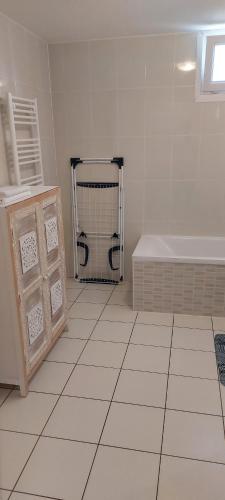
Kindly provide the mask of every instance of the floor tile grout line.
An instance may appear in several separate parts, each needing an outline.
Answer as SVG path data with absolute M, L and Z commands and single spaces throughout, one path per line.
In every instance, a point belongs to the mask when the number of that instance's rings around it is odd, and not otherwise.
M 24 471 L 33 453 L 41 437 L 45 437 L 42 435 L 54 411 L 57 406 L 60 399 L 63 394 L 64 390 L 74 371 L 77 365 L 79 360 L 83 353 L 89 341 L 90 340 L 87 340 L 84 345 L 82 350 L 79 355 L 69 376 L 64 385 L 60 394 L 57 399 L 55 404 L 43 428 L 26 462 L 16 482 L 12 491 L 13 492 L 15 489 L 20 479 L 20 478 Z M 94 329 L 97 323 L 98 322 L 96 322 L 93 328 L 94 331 Z M 11 493 L 8 500 L 9 500 L 12 494 L 12 493 Z M 101 315 L 103 311 L 105 307 L 104 307 L 101 313 Z M 110 295 L 109 299 L 112 296 Z
M 112 394 L 108 409 L 102 429 L 98 442 L 97 446 L 93 459 L 89 472 L 85 486 L 83 492 L 81 499 L 82 500 L 84 500 L 85 493 L 88 485 L 91 474 L 95 461 L 97 455 L 101 440 L 105 427 L 108 417 L 112 404 L 114 396 L 118 383 L 122 369 L 123 364 L 126 357 L 127 351 L 128 351 L 129 343 L 128 343 L 126 347 L 126 348 L 118 375 L 114 389 Z M 137 311 L 136 315 L 130 335 L 129 341 L 130 341 L 136 322 L 138 316 L 138 312 Z
M 89 480 L 91 473 L 95 460 L 99 446 L 104 429 L 107 419 L 110 409 L 115 391 L 119 378 L 121 370 L 120 368 L 116 382 L 113 393 L 111 398 L 111 402 L 109 404 L 108 410 L 105 418 L 100 436 L 98 442 L 95 452 L 90 469 L 89 470 L 89 471 L 82 495 L 81 500 L 83 500 L 86 490 Z M 131 337 L 135 323 L 134 321 L 130 336 L 131 339 Z M 124 361 L 128 347 L 127 345 L 126 350 L 123 359 Z M 100 317 L 101 317 L 106 307 L 107 303 L 106 304 L 102 312 Z M 123 363 L 124 362 L 122 360 L 122 362 L 121 367 Z M 138 312 L 136 315 L 136 319 L 137 317 L 137 316 Z M 108 302 L 110 299 L 109 297 Z
M 39 437 L 39 434 L 34 432 L 23 431 L 11 429 L 1 428 L 0 426 L 0 431 L 3 432 L 11 433 L 16 434 L 26 435 L 30 436 Z M 1 490 L 1 486 L 0 488 Z
M 162 453 L 162 456 L 171 457 L 180 459 L 206 463 L 221 465 L 225 467 L 225 462 L 220 462 L 211 460 L 207 460 L 203 458 L 199 458 L 177 455 L 169 453 Z M 153 455 L 160 455 L 160 452 L 151 451 L 134 448 L 129 448 L 124 446 L 120 446 L 111 444 L 100 443 L 100 447 L 119 449 L 128 450 L 126 451 L 131 451 Z M 57 439 L 57 440 L 73 442 L 77 443 L 88 444 L 96 446 L 97 443 L 75 439 L 68 439 L 70 438 L 65 439 L 60 437 L 50 436 L 47 435 L 42 437 L 49 439 Z M 23 493 L 30 494 L 32 493 L 25 492 Z M 3 489 L 5 488 L 0 488 Z M 10 491 L 12 490 L 7 490 Z
M 83 289 L 81 289 L 74 301 L 73 306 L 75 302 L 76 303 L 78 298 L 79 298 L 83 291 Z M 71 307 L 72 307 L 72 306 L 71 305 Z
M 211 353 L 215 353 L 215 351 L 211 350 L 197 349 L 186 347 L 176 347 L 172 346 L 171 350 L 176 350 L 189 351 L 196 352 Z M 89 341 L 96 342 L 110 343 L 117 344 L 128 344 L 128 340 L 127 342 L 120 340 L 116 341 L 110 340 L 105 340 L 101 338 L 97 339 L 98 338 L 93 338 L 90 336 L 87 340 L 91 340 Z M 140 343 L 134 342 L 130 342 L 130 345 L 138 345 L 146 347 L 161 348 L 162 348 L 170 350 L 170 346 L 163 345 L 149 344 Z M 86 339 L 81 338 L 83 337 L 62 337 L 65 338 L 75 340 L 86 340 Z M 91 335 L 93 335 L 93 331 Z
M 64 336 L 60 337 L 61 339 L 72 340 L 83 340 L 83 341 L 87 340 L 93 342 L 111 343 L 116 344 L 126 344 L 130 343 L 130 345 L 148 347 L 159 348 L 161 349 L 189 351 L 195 352 L 210 353 L 214 353 L 216 352 L 212 350 L 196 349 L 188 347 L 182 347 L 178 346 L 178 347 L 165 345 L 147 344 L 135 342 L 129 342 L 129 340 L 126 342 L 122 340 L 115 341 L 111 340 L 105 340 L 101 338 L 92 338 L 92 336 L 96 327 L 98 323 L 98 321 L 97 321 L 89 337 L 88 338 L 78 337 L 74 337 Z M 131 325 L 133 323 L 127 323 L 123 323 Z
M 81 356 L 88 342 L 88 339 L 82 350 L 75 363 L 75 365 L 72 371 L 63 387 L 61 392 L 57 399 L 55 404 L 40 434 L 39 435 L 37 440 L 29 455 L 27 460 L 15 483 L 11 493 L 8 500 L 10 500 L 11 496 L 15 489 L 32 455 L 39 441 L 43 434 L 44 430 L 52 415 L 56 407 L 65 388 L 71 376 L 74 371 Z
M 225 437 L 225 423 L 224 416 L 223 401 L 222 397 L 221 388 L 220 375 L 218 366 L 217 362 L 217 358 L 216 361 L 217 370 L 218 378 L 218 384 L 220 400 L 222 416 L 222 421 L 223 427 L 224 439 Z M 214 337 L 215 339 L 215 334 L 213 321 L 213 317 L 211 317 L 212 324 L 212 328 Z M 216 357 L 216 352 L 215 355 Z
M 118 290 L 114 287 L 109 298 L 106 303 L 86 302 L 87 301 L 81 302 L 78 303 L 89 303 L 98 305 L 113 305 L 121 307 L 132 307 L 132 304 L 109 304 L 109 301 L 111 297 L 115 290 L 116 289 L 118 294 L 123 292 L 122 290 Z M 181 325 L 178 325 L 174 323 L 173 326 L 174 328 L 178 328 L 194 330 L 199 330 L 204 332 L 205 331 L 212 330 L 211 328 L 193 327 Z M 172 326 L 167 324 L 167 325 L 156 323 L 151 323 L 139 322 L 138 320 L 137 324 L 149 325 L 156 326 L 166 326 L 170 327 Z M 80 295 L 84 290 L 91 290 L 91 288 L 86 287 L 82 288 L 79 294 L 74 301 L 75 302 L 76 302 Z M 76 288 L 68 288 L 68 290 L 75 290 L 78 288 L 74 287 Z M 103 291 L 105 290 L 99 290 L 96 288 L 92 290 L 101 291 L 105 292 Z M 88 319 L 86 318 L 76 318 L 79 319 Z M 139 313 L 144 311 L 137 311 Z M 176 319 L 174 318 L 173 322 Z M 212 318 L 211 315 L 210 318 Z M 189 315 L 192 316 L 194 315 Z M 207 317 L 209 316 L 204 316 Z M 109 321 L 111 320 L 106 320 Z
M 94 320 L 98 322 L 99 321 L 106 321 L 112 323 L 118 323 L 133 324 L 133 321 L 129 321 L 113 320 L 106 319 L 108 320 L 101 319 L 101 316 L 104 310 L 105 309 L 103 309 L 99 318 L 91 318 L 75 317 L 68 317 L 68 320 L 78 319 L 81 320 Z M 109 304 L 105 304 L 105 306 L 107 305 Z M 126 306 L 122 306 L 120 307 L 124 307 Z
M 7 490 L 3 488 L 0 488 L 5 491 L 9 491 L 12 493 L 10 494 L 15 493 L 20 493 L 24 495 L 31 496 L 33 496 L 40 497 L 41 499 L 45 498 L 43 499 L 54 500 L 63 500 L 62 498 L 58 497 L 51 497 L 47 496 L 43 497 L 44 496 L 36 493 L 35 494 L 33 493 L 28 493 L 23 491 L 17 490 L 15 491 Z
M 10 388 L 12 389 L 9 389 L 9 392 L 3 400 L 0 405 L 0 409 L 3 405 L 7 400 L 12 392 L 13 392 L 14 388 Z
M 104 443 L 100 443 L 99 446 L 101 447 L 119 449 L 135 452 L 148 454 L 152 455 L 156 455 L 160 456 L 160 452 L 153 451 L 136 448 L 130 448 L 125 446 L 121 446 L 114 444 Z M 210 460 L 203 458 L 199 458 L 177 455 L 169 453 L 162 453 L 161 456 L 171 457 L 181 459 L 213 464 L 225 466 L 225 462 L 221 462 Z M 75 443 L 88 444 L 92 446 L 97 446 L 98 443 L 91 441 L 87 441 L 75 439 L 67 438 L 66 439 L 58 436 L 44 435 L 43 438 L 62 441 L 66 441 Z M 29 492 L 23 492 L 26 494 L 32 494 Z M 20 491 L 18 490 L 13 490 L 12 493 L 15 491 Z M 23 432 L 19 434 L 24 434 Z M 39 494 L 37 495 L 44 496 Z M 35 495 L 34 493 L 31 495 Z M 17 431 L 10 431 L 13 432 Z M 0 488 L 3 489 L 5 488 Z M 12 490 L 7 490 L 10 491 Z
M 163 420 L 162 431 L 161 446 L 160 451 L 159 466 L 157 483 L 156 494 L 156 500 L 158 499 L 159 487 L 160 478 L 161 468 L 162 457 L 163 443 L 164 437 L 165 423 L 167 407 L 168 385 L 169 386 L 170 367 L 171 359 L 172 348 L 173 338 L 174 318 L 174 314 L 173 316 L 173 320 L 171 338 L 170 350 L 168 366 L 167 380 L 166 389 L 165 404 Z
M 104 321 L 112 323 L 118 322 L 121 323 L 132 323 L 133 325 L 133 321 L 109 320 L 110 319 L 102 320 L 101 317 L 103 310 L 99 318 L 69 317 L 68 316 L 68 320 L 72 319 L 91 320 L 100 321 Z M 200 328 L 184 326 L 178 325 L 180 326 L 173 326 L 173 328 L 190 330 L 192 331 L 197 329 L 200 333 L 211 332 L 213 333 L 212 327 L 207 329 L 205 328 Z M 136 325 L 152 326 L 159 327 L 163 327 L 172 328 L 172 324 L 152 323 L 145 323 L 137 321 L 136 320 Z M 123 308 L 129 308 L 132 310 L 132 305 L 125 304 L 123 305 L 108 304 L 108 302 L 104 303 L 106 304 L 101 304 L 91 303 L 91 304 L 100 305 L 105 305 L 103 306 L 110 305 L 116 306 Z M 214 330 L 217 332 L 225 333 L 225 330 Z M 86 304 L 90 304 L 90 303 L 91 302 L 86 302 Z M 139 313 L 139 311 L 133 311 L 134 312 Z
M 104 305 L 104 306 L 101 312 L 99 317 L 98 317 L 94 326 L 88 339 L 88 343 L 91 339 L 91 337 L 94 331 L 97 326 L 101 316 L 102 316 L 103 313 L 112 295 L 113 291 L 112 291 L 108 299 Z
M 88 301 L 83 301 L 83 302 L 75 300 L 75 303 L 80 304 L 85 304 L 87 303 L 93 305 L 104 305 L 104 307 L 106 303 L 105 301 L 103 302 L 92 302 L 90 301 L 86 302 Z
M 116 285 L 115 284 L 107 283 L 96 283 L 86 282 L 84 288 L 86 290 L 93 290 L 105 291 L 102 289 L 100 290 L 99 287 L 100 286 L 104 286 L 105 288 L 105 290 L 110 289 L 111 286 L 113 290 L 112 290 L 113 292 L 116 287 Z M 93 284 L 93 289 L 92 287 Z
M 88 302 L 83 302 L 83 304 L 90 304 L 94 305 L 92 304 L 99 305 L 104 305 L 104 306 L 98 318 L 92 318 L 96 320 L 96 322 L 95 327 L 96 325 L 103 313 L 106 307 L 107 304 L 108 306 L 108 303 L 112 295 L 113 291 L 114 290 L 112 290 L 110 295 L 108 299 L 105 303 L 101 304 L 92 303 Z M 70 319 L 86 319 L 84 318 L 67 318 Z M 79 294 L 75 301 L 78 305 L 77 298 L 81 295 Z M 91 318 L 85 318 L 88 319 L 93 319 Z M 93 333 L 92 331 L 91 335 Z M 82 293 L 83 289 L 81 292 Z M 84 289 L 86 289 L 85 287 Z
M 100 443 L 99 446 L 110 448 L 123 449 L 129 451 L 133 451 L 141 453 L 156 455 L 160 455 L 160 452 L 153 451 L 121 446 L 114 444 L 104 443 Z M 166 456 L 183 459 L 196 461 L 199 462 L 204 462 L 214 464 L 223 465 L 225 468 L 225 462 L 220 462 L 211 460 L 207 460 L 204 458 L 199 458 L 177 455 L 169 453 L 162 453 L 162 456 Z M 89 444 L 93 446 L 97 446 L 98 443 L 91 441 L 87 441 L 76 439 L 66 438 L 66 439 L 58 436 L 45 435 L 40 437 L 50 439 L 64 441 L 72 442 L 76 443 Z M 7 432 L 18 433 L 24 435 L 29 435 L 31 434 L 15 431 L 5 431 Z M 13 493 L 14 490 L 8 490 Z M 38 434 L 33 436 L 38 437 Z M 31 494 L 28 492 L 26 492 L 26 494 Z
M 73 300 L 72 301 L 67 298 L 67 291 L 66 292 L 66 299 L 67 299 L 66 302 L 67 306 L 69 302 L 73 302 L 72 303 L 69 307 L 67 311 L 69 312 L 69 311 L 74 304 L 75 304 L 77 299 L 81 294 L 83 290 L 81 289 L 76 298 Z
M 190 378 L 194 379 L 207 380 L 212 381 L 210 380 L 218 381 L 218 377 L 214 378 L 202 377 L 189 375 L 185 375 L 180 373 L 170 373 L 170 375 L 178 377 Z M 144 373 L 149 373 L 162 374 L 167 375 L 167 372 L 160 372 L 147 370 L 143 370 L 131 368 L 122 368 L 123 371 L 130 371 Z M 77 362 L 78 366 L 90 366 L 100 368 L 120 369 L 118 368 L 120 367 L 112 366 L 99 365 L 83 363 Z M 76 363 L 63 361 L 49 360 L 46 359 L 45 362 L 52 363 L 57 363 L 62 364 L 73 365 Z
M 181 459 L 186 460 L 190 460 L 198 462 L 202 462 L 212 464 L 220 465 L 225 466 L 225 462 L 221 462 L 209 460 L 207 460 L 203 458 L 198 458 L 183 456 L 179 455 L 175 455 L 167 453 L 162 453 L 162 456 L 168 457 Z
M 218 414 L 219 413 L 208 413 L 192 410 L 183 409 L 167 407 L 158 405 L 150 405 L 138 403 L 134 403 L 126 401 L 112 399 L 112 403 L 119 405 L 133 406 L 142 408 L 157 409 L 181 413 L 210 417 L 214 417 L 216 418 L 223 419 L 222 413 Z M 105 399 L 90 397 L 88 397 L 73 395 L 64 394 L 58 397 L 63 398 L 70 398 L 86 400 L 91 401 L 111 403 L 111 399 Z M 11 429 L 4 427 L 0 427 L 0 431 L 12 433 L 16 433 L 25 435 L 29 435 L 38 437 L 39 436 L 46 436 L 46 435 L 33 432 L 23 431 L 16 429 Z M 65 437 L 60 438 L 66 440 L 76 441 L 76 440 Z M 51 393 L 40 393 L 45 394 L 56 395 Z M 34 390 L 30 392 L 35 392 Z M 56 438 L 58 437 L 54 436 Z
M 36 435 L 37 439 L 35 442 L 34 446 L 33 446 L 23 467 L 22 470 L 19 475 L 16 481 L 15 482 L 11 492 L 8 500 L 10 499 L 19 480 L 22 474 L 26 467 L 27 463 L 28 463 L 31 456 L 33 452 L 36 447 L 37 443 L 39 442 L 40 436 L 38 435 Z
M 113 289 L 110 296 L 108 300 L 105 304 L 102 310 L 98 319 L 95 318 L 95 324 L 90 335 L 87 339 L 81 339 L 79 340 L 84 340 L 86 341 L 84 346 L 80 354 L 75 363 L 67 363 L 69 364 L 73 364 L 74 366 L 72 371 L 65 384 L 64 385 L 63 389 L 59 395 L 57 399 L 56 403 L 43 429 L 41 434 L 35 436 L 39 436 L 39 437 L 35 444 L 34 448 L 33 448 L 23 469 L 26 467 L 28 460 L 29 462 L 30 457 L 34 450 L 45 428 L 54 410 L 58 403 L 60 398 L 64 396 L 75 397 L 67 395 L 63 395 L 63 392 L 69 380 L 77 365 L 79 365 L 79 360 L 83 352 L 87 345 L 90 340 L 95 341 L 106 342 L 108 342 L 101 339 L 91 339 L 91 336 L 99 321 L 102 321 L 101 317 L 114 291 L 114 289 Z M 130 342 L 134 327 L 137 321 L 138 314 L 137 312 L 135 322 L 122 322 L 120 323 L 125 323 L 132 324 L 132 330 L 129 341 L 128 343 L 122 342 L 117 342 L 120 343 L 127 344 L 126 352 L 125 352 L 121 367 L 120 367 L 118 376 L 114 391 L 112 396 L 107 414 L 101 435 L 103 434 L 104 429 L 112 402 L 117 402 L 112 400 L 113 399 L 116 389 L 120 375 L 123 369 L 123 365 L 129 345 L 134 343 Z M 97 445 L 96 453 L 95 455 L 96 457 L 98 447 L 101 446 L 105 446 L 104 444 L 100 444 L 101 437 L 100 435 L 100 439 Z M 11 490 L 10 498 L 12 493 L 15 489 L 16 485 L 19 480 L 20 476 L 24 472 L 22 471 L 12 491 Z M 77 297 L 74 302 L 74 304 L 80 295 L 84 290 L 84 288 L 83 287 L 80 291 L 79 295 Z M 126 307 L 126 305 L 112 304 L 110 305 L 115 305 L 121 307 Z M 82 319 L 87 320 L 90 318 L 67 318 L 70 319 Z M 172 338 L 171 337 L 170 356 L 171 357 L 172 342 Z M 6 398 L 2 403 L 3 404 L 12 391 L 10 391 Z M 150 346 L 151 347 L 162 347 L 166 348 L 166 346 Z M 168 384 L 167 380 L 167 384 L 166 399 L 167 399 Z M 126 402 L 122 402 L 120 403 L 131 404 L 132 406 L 132 403 Z M 176 349 L 181 349 L 187 350 L 184 348 L 173 348 Z M 212 351 L 200 351 L 202 352 L 214 352 Z M 166 375 L 168 376 L 168 381 L 169 379 L 169 371 Z M 179 409 L 173 411 L 184 411 L 185 413 L 185 410 L 177 410 Z M 137 450 L 135 451 L 140 451 L 145 452 L 145 450 Z M 136 345 L 144 345 L 146 344 L 133 344 Z M 188 328 L 186 327 L 176 327 L 179 328 Z M 159 455 L 163 455 L 162 451 Z M 93 466 L 95 458 L 95 456 L 93 462 L 92 466 Z M 192 459 L 190 456 L 190 460 L 194 460 L 196 459 Z M 139 370 L 130 370 L 133 371 L 139 371 Z M 191 377 L 194 378 L 201 378 L 199 377 Z M 85 486 L 85 489 L 83 495 L 84 495 L 86 488 Z M 164 325 L 156 325 L 159 326 L 159 327 Z M 200 350 L 194 350 L 194 348 L 193 351 L 198 351 Z M 183 458 L 189 458 L 187 457 L 180 457 Z M 169 367 L 170 365 L 170 359 L 169 361 Z M 87 487 L 88 481 L 88 479 L 86 485 Z M 180 376 L 176 374 L 175 374 L 173 375 Z M 213 380 L 211 379 L 205 379 L 208 380 Z M 92 399 L 90 398 L 84 398 L 87 399 Z M 195 412 L 189 412 L 192 413 L 197 413 Z M 207 329 L 202 329 L 203 331 Z M 186 349 L 188 350 L 192 350 L 192 349 Z M 111 367 L 117 369 L 119 368 Z M 167 407 L 166 409 L 165 407 L 165 413 L 166 411 Z M 111 320 L 107 320 L 105 321 L 109 321 Z M 149 345 L 145 345 L 148 347 Z M 89 366 L 91 365 L 87 365 L 85 366 Z M 36 391 L 32 391 L 30 392 L 34 392 Z M 78 396 L 74 396 L 76 397 L 80 397 Z M 214 416 L 218 416 L 220 415 L 216 415 Z M 120 447 L 118 448 L 122 448 L 124 447 Z M 148 453 L 152 453 L 154 452 L 150 452 Z M 211 463 L 215 463 L 217 462 L 213 462 Z M 89 476 L 91 472 L 92 471 L 90 471 Z M 92 398 L 95 399 L 96 401 L 96 398 Z M 114 323 L 114 321 L 111 322 Z M 140 324 L 142 323 L 137 323 Z M 66 338 L 68 337 L 63 337 Z M 108 368 L 110 367 L 105 367 Z M 141 373 L 142 371 L 140 370 Z M 148 372 L 151 373 L 153 372 Z M 42 393 L 45 394 L 47 393 Z M 95 444 L 97 443 L 92 443 Z M 53 497 L 48 497 L 51 498 Z
M 88 342 L 88 339 L 76 361 L 75 365 L 71 373 L 63 387 L 63 388 L 60 394 L 57 399 L 55 404 L 46 422 L 33 447 L 18 477 L 9 496 L 9 500 L 10 499 L 25 469 L 39 441 L 50 418 L 56 407 L 65 388 L 67 383 L 75 369 L 80 358 Z M 105 308 L 104 306 L 103 311 Z M 112 293 L 110 296 L 111 297 Z

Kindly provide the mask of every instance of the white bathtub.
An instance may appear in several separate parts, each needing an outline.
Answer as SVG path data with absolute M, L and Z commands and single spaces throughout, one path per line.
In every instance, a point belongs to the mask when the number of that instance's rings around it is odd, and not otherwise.
M 132 256 L 134 260 L 152 261 L 159 262 L 173 262 L 210 264 L 225 265 L 225 238 L 219 237 L 202 237 L 158 235 L 143 235 L 139 241 Z
M 181 313 L 185 314 L 197 314 L 225 316 L 225 238 L 219 237 L 200 237 L 152 235 L 143 235 L 140 239 L 132 256 L 133 268 L 133 308 L 139 310 Z

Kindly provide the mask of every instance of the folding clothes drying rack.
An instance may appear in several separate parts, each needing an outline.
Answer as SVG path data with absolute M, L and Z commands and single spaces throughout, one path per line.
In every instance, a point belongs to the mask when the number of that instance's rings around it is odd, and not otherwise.
M 124 203 L 123 180 L 123 158 L 119 157 L 91 159 L 71 158 L 72 190 L 73 247 L 74 255 L 74 277 L 81 282 L 112 283 L 117 284 L 123 280 L 124 270 Z

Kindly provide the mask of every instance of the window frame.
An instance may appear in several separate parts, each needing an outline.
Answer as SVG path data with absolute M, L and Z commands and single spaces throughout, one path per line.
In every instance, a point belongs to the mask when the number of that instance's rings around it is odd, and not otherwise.
M 197 63 L 196 93 L 196 101 L 225 101 L 225 81 L 219 82 L 213 82 L 212 79 L 213 66 L 214 54 L 214 50 L 216 45 L 225 45 L 225 33 L 213 34 L 211 33 L 201 34 L 198 38 Z

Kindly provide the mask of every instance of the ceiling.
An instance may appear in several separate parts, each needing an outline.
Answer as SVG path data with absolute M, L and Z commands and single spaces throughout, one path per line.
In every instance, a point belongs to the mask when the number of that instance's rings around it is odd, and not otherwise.
M 194 31 L 210 27 L 210 25 L 225 25 L 225 0 L 0 0 L 0 11 L 12 18 L 48 41 L 53 43 L 59 42 L 85 40 L 125 36 L 134 36 L 147 34 L 190 31 Z

